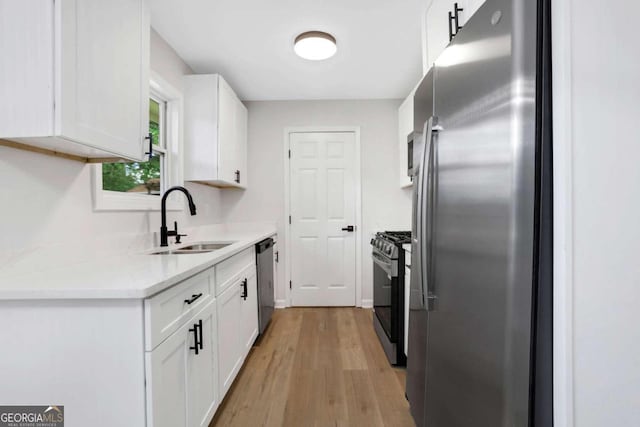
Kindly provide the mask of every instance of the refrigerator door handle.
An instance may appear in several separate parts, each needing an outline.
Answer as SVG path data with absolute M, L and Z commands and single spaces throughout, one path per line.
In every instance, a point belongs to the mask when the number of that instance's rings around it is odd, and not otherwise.
M 433 117 L 431 117 L 424 123 L 423 136 L 424 140 L 420 166 L 420 172 L 418 186 L 418 207 L 417 224 L 418 256 L 419 264 L 418 268 L 421 281 L 421 292 L 422 306 L 428 310 L 427 301 L 429 287 L 427 281 L 427 262 L 426 255 L 427 251 L 426 246 L 427 242 L 424 237 L 425 218 L 428 207 L 425 195 L 425 179 L 429 174 L 429 166 L 428 162 L 430 149 L 431 149 Z
M 424 284 L 423 288 L 426 299 L 425 303 L 427 311 L 432 311 L 436 310 L 437 297 L 435 293 L 433 266 L 433 213 L 435 202 L 435 161 L 434 157 L 435 149 L 434 136 L 443 129 L 438 124 L 437 117 L 433 116 L 425 123 L 425 142 L 423 156 L 423 172 L 421 187 L 423 188 L 421 206 L 423 213 L 420 218 L 420 228 L 421 252 L 420 257 L 421 261 L 420 266 L 422 279 Z M 426 189 L 424 183 L 426 176 Z
M 421 236 L 422 230 L 423 204 L 424 160 L 424 149 L 420 154 L 420 158 L 415 167 L 417 167 L 417 175 L 415 185 L 413 221 L 414 234 L 412 236 L 412 259 L 414 257 L 415 271 L 412 276 L 412 280 L 419 285 L 411 287 L 416 289 L 416 297 L 414 301 L 409 302 L 413 304 L 412 308 L 423 310 L 425 307 L 425 289 L 423 280 L 422 255 L 423 250 Z M 421 146 L 425 148 L 425 132 L 420 136 L 423 140 Z

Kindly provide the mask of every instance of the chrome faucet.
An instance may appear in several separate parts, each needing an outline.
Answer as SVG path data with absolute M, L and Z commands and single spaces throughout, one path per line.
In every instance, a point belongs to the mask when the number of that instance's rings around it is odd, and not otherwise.
M 177 221 L 174 221 L 174 230 L 168 231 L 166 224 L 166 200 L 168 195 L 172 192 L 177 190 L 183 192 L 187 198 L 191 216 L 196 215 L 196 208 L 191 195 L 185 187 L 179 186 L 174 186 L 167 190 L 162 197 L 161 204 L 161 221 L 160 236 L 161 242 L 160 246 L 164 247 L 168 245 L 168 236 L 176 236 L 176 243 L 180 243 L 180 237 L 186 235 L 178 233 Z

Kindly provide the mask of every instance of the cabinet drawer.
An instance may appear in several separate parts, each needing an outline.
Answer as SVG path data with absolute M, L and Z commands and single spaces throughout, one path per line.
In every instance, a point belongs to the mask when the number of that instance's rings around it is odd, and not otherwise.
M 235 255 L 216 265 L 215 278 L 216 296 L 220 295 L 226 289 L 234 283 L 248 266 L 255 265 L 255 248 L 251 247 L 238 254 Z
M 145 320 L 146 324 L 145 339 L 145 349 L 150 351 L 172 334 L 200 309 L 211 298 L 212 282 L 215 268 L 211 268 L 184 281 L 152 297 L 145 300 Z

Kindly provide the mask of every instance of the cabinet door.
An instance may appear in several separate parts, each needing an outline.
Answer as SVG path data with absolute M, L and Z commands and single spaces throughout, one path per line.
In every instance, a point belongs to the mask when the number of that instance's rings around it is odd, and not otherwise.
M 257 293 L 257 281 L 256 268 L 252 267 L 248 272 L 248 277 L 244 278 L 247 282 L 247 287 L 246 300 L 244 297 L 241 305 L 242 309 L 242 343 L 243 359 L 251 348 L 258 335 L 258 316 Z
M 242 363 L 241 336 L 239 329 L 241 322 L 241 285 L 242 280 L 238 280 L 235 284 L 226 289 L 217 299 L 218 337 L 219 395 L 221 400 L 228 390 L 234 379 Z
M 239 186 L 247 187 L 247 137 L 248 115 L 247 109 L 239 99 L 236 99 L 236 122 L 235 120 L 236 128 L 236 157 L 235 157 L 237 168 L 240 172 Z
M 186 367 L 189 348 L 193 343 L 193 334 L 189 332 L 189 325 L 184 325 L 154 350 L 145 353 L 146 363 L 147 411 L 149 425 L 156 427 L 187 427 L 186 373 Z
M 449 29 L 448 12 L 452 11 L 454 6 L 454 2 L 450 0 L 434 0 L 427 11 L 426 20 L 427 52 L 429 68 L 433 65 L 438 57 L 449 43 Z
M 146 0 L 63 0 L 56 3 L 61 15 L 60 34 L 61 70 L 59 75 L 61 92 L 56 107 L 56 133 L 70 139 L 133 159 L 143 159 L 144 138 L 148 132 L 148 84 L 150 27 Z
M 464 14 L 465 18 L 465 22 L 472 17 L 475 12 L 484 4 L 486 0 L 466 0 L 466 4 L 467 8 L 465 11 L 466 13 Z
M 408 355 L 408 341 L 409 319 L 409 307 L 410 291 L 411 269 L 407 266 L 405 266 L 405 279 L 404 306 L 404 350 L 405 356 Z
M 233 91 L 223 78 L 219 76 L 218 125 L 218 151 L 219 155 L 218 164 L 218 179 L 230 183 L 235 183 L 237 166 L 236 164 L 237 148 L 237 127 L 236 123 L 237 109 L 237 99 Z
M 277 299 L 277 291 L 279 282 L 279 278 L 278 274 L 280 257 L 279 253 L 278 244 L 276 240 L 274 243 L 273 249 L 274 259 L 274 283 L 273 283 L 275 295 L 274 294 L 274 299 L 278 300 Z
M 408 135 L 413 132 L 414 128 L 413 99 L 413 90 L 412 92 L 399 107 L 398 114 L 398 130 L 399 170 L 400 168 L 399 183 L 402 188 L 408 187 L 412 185 L 411 178 L 407 175 L 408 167 L 408 144 L 407 146 Z
M 198 326 L 201 344 L 197 355 L 194 350 L 189 351 L 187 359 L 187 401 L 188 407 L 187 414 L 188 426 L 193 427 L 201 427 L 208 426 L 219 403 L 217 366 L 218 362 L 217 327 L 217 309 L 215 301 L 211 301 L 190 323 L 190 329 L 194 328 L 194 324 Z M 200 331 L 200 321 L 202 326 Z

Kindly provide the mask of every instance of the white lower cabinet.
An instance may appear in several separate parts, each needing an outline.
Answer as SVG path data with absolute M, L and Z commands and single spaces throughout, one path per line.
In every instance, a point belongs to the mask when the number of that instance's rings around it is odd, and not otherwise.
M 276 239 L 274 238 L 273 252 L 274 256 L 273 270 L 274 272 L 274 289 L 278 289 L 279 277 L 279 254 L 278 243 Z
M 148 426 L 161 427 L 187 427 L 186 380 L 186 370 L 187 350 L 190 340 L 188 325 L 185 325 L 154 350 L 146 353 L 147 418 Z
M 217 385 L 217 329 L 216 302 L 213 298 L 203 309 L 155 349 L 146 353 L 147 377 L 147 400 L 149 425 L 156 427 L 195 427 L 208 426 L 219 403 Z
M 244 268 L 235 280 L 233 284 L 225 289 L 217 298 L 218 312 L 219 363 L 220 371 L 219 389 L 220 396 L 224 396 L 233 382 L 253 344 L 258 335 L 257 279 L 256 267 L 253 263 Z
M 241 303 L 241 322 L 243 330 L 242 337 L 242 350 L 245 355 L 249 352 L 258 335 L 258 317 L 257 294 L 257 276 L 255 267 L 250 267 L 246 273 L 246 297 L 244 297 Z
M 147 344 L 153 347 L 146 352 L 147 427 L 204 427 L 209 425 L 221 401 L 231 386 L 242 366 L 258 334 L 257 277 L 254 248 L 250 248 L 223 261 L 217 265 L 145 301 Z M 163 331 L 174 331 L 163 335 Z
M 255 249 L 251 246 L 209 268 L 146 298 L 106 298 L 88 299 L 0 300 L 0 341 L 4 348 L 16 350 L 3 353 L 0 402 L 21 402 L 25 403 L 58 402 L 70 408 L 67 420 L 69 426 L 109 427 L 123 425 L 135 427 L 201 427 L 208 426 L 222 400 L 239 372 L 258 334 L 257 282 Z M 40 386 L 36 391 L 26 379 L 38 378 Z M 38 336 L 36 340 L 25 340 L 25 336 Z
M 224 396 L 230 387 L 239 369 L 242 362 L 241 351 L 241 337 L 238 330 L 241 325 L 241 305 L 242 281 L 237 279 L 234 284 L 228 288 L 217 298 L 218 312 L 218 329 L 220 381 L 219 382 L 219 390 L 220 396 Z
M 197 354 L 192 348 L 188 353 L 186 378 L 187 382 L 187 419 L 189 427 L 204 427 L 208 426 L 219 404 L 218 379 L 217 309 L 216 301 L 212 300 L 193 320 L 190 330 L 198 329 L 200 335 L 198 342 L 200 347 Z
M 405 282 L 404 315 L 404 352 L 405 356 L 408 355 L 408 342 L 409 320 L 409 314 L 410 294 L 410 290 L 411 270 L 409 265 L 405 265 Z M 409 257 L 412 255 L 408 252 Z

